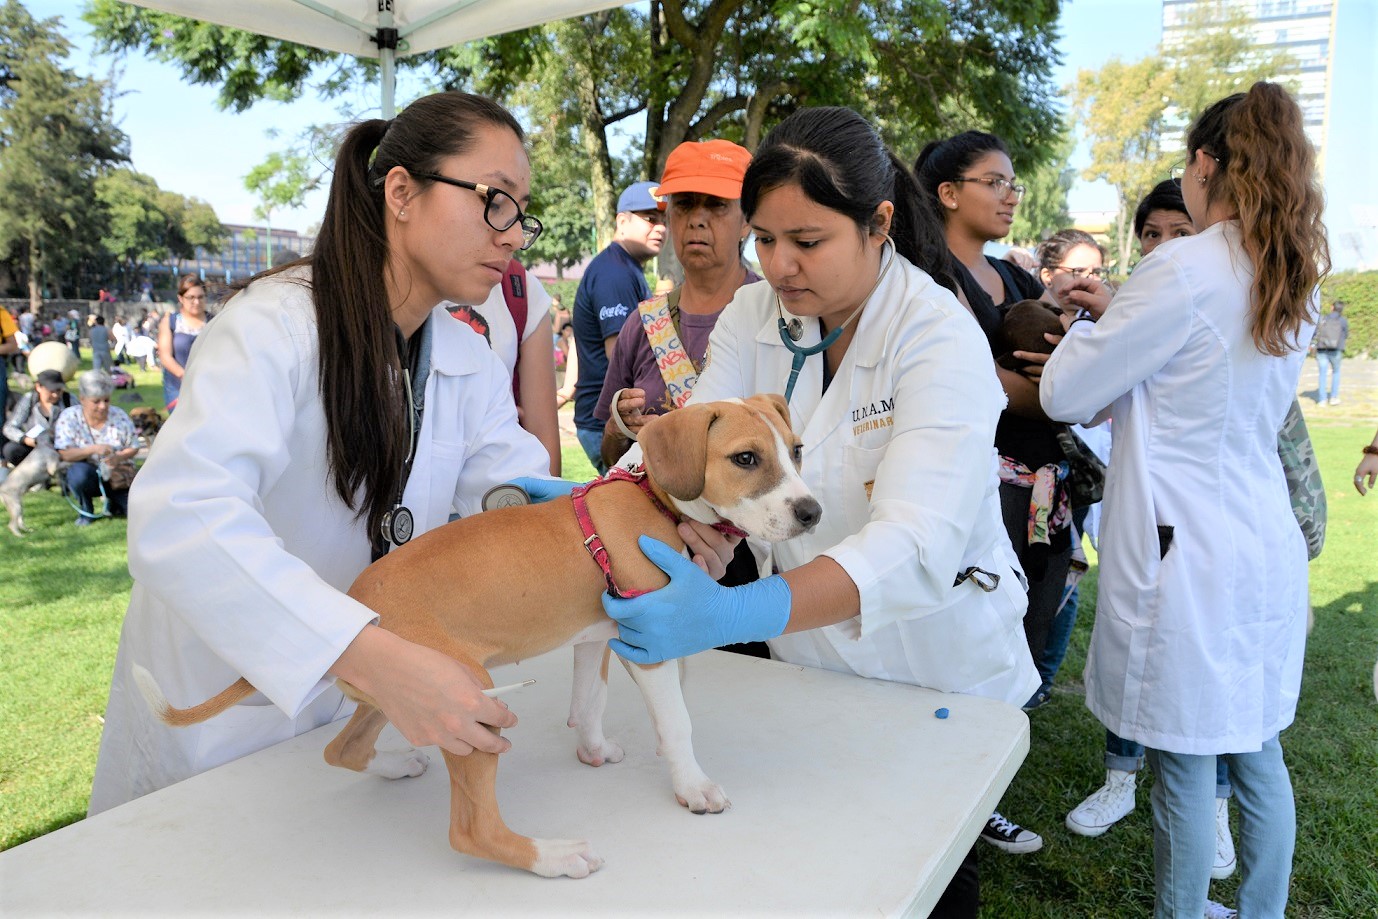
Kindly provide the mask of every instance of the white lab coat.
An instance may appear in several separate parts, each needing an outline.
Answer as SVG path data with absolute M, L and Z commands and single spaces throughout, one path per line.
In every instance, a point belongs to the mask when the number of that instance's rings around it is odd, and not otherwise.
M 371 559 L 366 524 L 341 502 L 326 474 L 326 425 L 320 402 L 315 313 L 306 287 L 281 278 L 258 282 L 234 299 L 201 336 L 179 403 L 133 487 L 130 505 L 129 566 L 135 582 L 117 656 L 91 801 L 92 814 L 329 722 L 349 708 L 326 671 L 375 614 L 343 594 Z M 432 316 L 433 346 L 418 453 L 403 495 L 419 533 L 446 523 L 452 503 L 463 514 L 476 513 L 487 488 L 518 475 L 545 475 L 549 461 L 542 446 L 518 427 L 508 377 L 485 341 L 438 309 Z M 174 706 L 195 705 L 245 675 L 261 693 L 201 725 L 171 729 L 155 719 L 130 679 L 133 662 L 150 669 Z
M 1276 437 L 1294 395 L 1312 327 L 1306 326 L 1295 350 L 1282 357 L 1266 356 L 1254 346 L 1249 331 L 1251 269 L 1234 222 L 1223 222 L 1194 237 L 1167 242 L 1141 262 L 1098 323 L 1076 322 L 1045 367 L 1040 388 L 1042 406 L 1052 418 L 1084 422 L 1110 407 L 1113 443 L 1100 539 L 1098 607 L 1086 670 L 1087 706 L 1108 729 L 1153 748 L 1195 755 L 1253 752 L 1294 719 L 1304 652 L 1307 597 L 1306 545 L 1291 510 Z M 1174 528 L 1170 548 L 1160 561 L 1159 526 Z
M 827 554 L 854 580 L 861 597 L 861 615 L 838 624 L 771 640 L 773 656 L 792 663 L 989 697 L 1022 705 L 1040 684 L 1021 625 L 1027 601 L 1020 568 L 1001 521 L 993 443 L 996 421 L 1005 403 L 986 341 L 976 322 L 953 295 L 912 264 L 887 252 L 895 261 L 858 320 L 854 339 L 826 394 L 822 393 L 823 358 L 807 359 L 790 402 L 793 423 L 804 444 L 802 474 L 824 509 L 816 531 L 773 546 L 775 566 L 783 572 Z M 768 284 L 743 286 L 718 320 L 710 340 L 710 358 L 690 401 L 699 402 L 784 390 L 792 357 L 777 335 L 776 300 Z M 1000 576 L 998 587 L 988 594 L 970 581 L 953 586 L 958 572 L 974 565 Z M 819 322 L 805 317 L 803 347 L 819 342 Z

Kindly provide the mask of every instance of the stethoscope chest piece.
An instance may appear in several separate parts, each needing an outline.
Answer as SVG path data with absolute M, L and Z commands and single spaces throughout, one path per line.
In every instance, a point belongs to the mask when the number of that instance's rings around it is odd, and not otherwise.
M 797 342 L 802 339 L 804 332 L 802 321 L 797 318 L 791 318 L 787 324 L 787 333 L 792 341 Z
M 482 510 L 487 511 L 502 508 L 531 504 L 531 500 L 526 491 L 519 486 L 508 483 L 495 486 L 485 493 L 481 502 Z
M 412 538 L 414 531 L 414 520 L 412 514 L 408 508 L 399 505 L 384 515 L 382 522 L 383 536 L 394 545 L 399 546 L 404 545 Z

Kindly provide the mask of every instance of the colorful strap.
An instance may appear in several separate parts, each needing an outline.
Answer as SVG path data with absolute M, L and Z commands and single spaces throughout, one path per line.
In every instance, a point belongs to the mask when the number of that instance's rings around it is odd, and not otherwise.
M 1000 460 L 999 477 L 1001 482 L 1031 489 L 1027 538 L 1030 545 L 1051 543 L 1050 535 L 1068 526 L 1071 521 L 1071 509 L 1066 489 L 1056 487 L 1067 476 L 1068 468 L 1065 463 L 1044 465 L 1035 471 L 1009 457 L 1001 455 Z
M 676 288 L 665 295 L 658 296 L 638 303 L 638 313 L 673 407 L 680 408 L 688 401 L 698 374 L 694 364 L 682 342 L 678 324 L 680 290 Z

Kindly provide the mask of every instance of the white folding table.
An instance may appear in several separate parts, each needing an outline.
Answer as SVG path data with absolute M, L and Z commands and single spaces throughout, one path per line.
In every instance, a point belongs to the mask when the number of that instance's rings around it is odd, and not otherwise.
M 572 659 L 565 650 L 494 672 L 498 685 L 534 677 L 538 682 L 505 698 L 521 719 L 499 768 L 499 798 L 507 825 L 530 836 L 588 839 L 607 864 L 585 880 L 546 879 L 458 854 L 448 846 L 449 786 L 443 762 L 433 749 L 431 767 L 422 777 L 390 781 L 328 767 L 320 754 L 340 726 L 330 725 L 0 853 L 0 915 L 13 918 L 42 915 L 316 914 L 335 916 L 519 915 L 545 913 L 927 915 L 1015 774 L 1029 747 L 1028 718 L 1010 705 L 717 652 L 688 660 L 685 689 L 699 762 L 734 802 L 724 814 L 694 816 L 675 802 L 639 693 L 621 668 L 613 665 L 606 732 L 627 750 L 624 762 L 594 769 L 576 761 L 574 732 L 566 727 Z

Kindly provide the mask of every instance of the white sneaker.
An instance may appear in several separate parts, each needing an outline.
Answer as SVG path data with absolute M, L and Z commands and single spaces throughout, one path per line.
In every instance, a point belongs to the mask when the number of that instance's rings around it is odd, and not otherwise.
M 1134 810 L 1135 804 L 1136 774 L 1131 772 L 1107 768 L 1106 783 L 1082 802 L 1067 815 L 1065 823 L 1070 831 L 1081 836 L 1094 837 L 1102 835 L 1114 824 Z
M 1340 405 L 1340 399 L 1336 397 L 1329 399 L 1329 405 Z
M 1226 878 L 1233 874 L 1237 864 L 1235 850 L 1230 830 L 1228 812 L 1228 798 L 1216 798 L 1216 853 L 1210 877 L 1217 880 Z
M 1206 906 L 1204 914 L 1204 919 L 1236 919 L 1237 915 L 1237 911 L 1213 900 L 1208 900 Z

